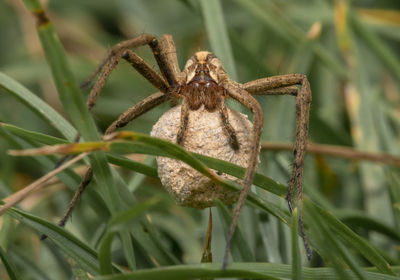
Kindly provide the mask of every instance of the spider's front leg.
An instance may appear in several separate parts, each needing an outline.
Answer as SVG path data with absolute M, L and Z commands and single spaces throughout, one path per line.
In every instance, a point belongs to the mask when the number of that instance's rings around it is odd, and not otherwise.
M 119 116 L 117 120 L 112 123 L 106 130 L 105 135 L 108 135 L 114 132 L 119 128 L 126 126 L 130 122 L 141 115 L 155 107 L 161 104 L 169 99 L 169 97 L 166 93 L 158 92 L 147 97 L 132 107 L 127 110 Z
M 176 51 L 172 39 L 170 35 L 164 35 L 159 42 L 155 36 L 148 34 L 143 34 L 137 37 L 120 43 L 111 48 L 106 58 L 96 69 L 90 76 L 88 80 L 85 84 L 90 84 L 96 75 L 100 74 L 90 93 L 87 103 L 89 110 L 95 105 L 98 96 L 105 84 L 112 71 L 114 70 L 119 62 L 122 58 L 128 61 L 138 72 L 158 89 L 163 92 L 167 92 L 170 87 L 176 87 L 179 82 L 179 67 L 177 66 Z M 131 49 L 144 45 L 148 45 L 151 49 L 162 74 L 163 78 L 155 71 L 142 59 L 130 50 Z

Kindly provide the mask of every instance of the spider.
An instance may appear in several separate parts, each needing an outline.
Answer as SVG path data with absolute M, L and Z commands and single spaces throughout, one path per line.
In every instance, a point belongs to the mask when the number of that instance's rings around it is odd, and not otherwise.
M 182 144 L 184 139 L 190 113 L 202 107 L 211 112 L 219 112 L 222 125 L 228 137 L 230 147 L 235 151 L 239 150 L 240 146 L 234 129 L 230 123 L 225 102 L 226 98 L 233 98 L 252 111 L 253 117 L 253 136 L 248 165 L 242 183 L 242 189 L 239 196 L 227 238 L 223 266 L 226 268 L 230 245 L 238 220 L 241 209 L 249 192 L 257 166 L 261 135 L 263 126 L 263 113 L 260 105 L 253 96 L 258 95 L 291 95 L 296 97 L 296 134 L 293 166 L 286 197 L 290 213 L 296 203 L 302 200 L 302 174 L 307 142 L 311 96 L 310 85 L 305 75 L 295 74 L 268 77 L 240 84 L 231 80 L 225 71 L 221 62 L 214 54 L 206 51 L 196 52 L 188 61 L 182 73 L 179 67 L 174 42 L 171 35 L 164 35 L 158 40 L 155 36 L 148 34 L 143 34 L 135 38 L 120 43 L 111 48 L 106 58 L 91 75 L 86 83 L 87 86 L 99 73 L 98 78 L 91 90 L 86 106 L 91 110 L 95 104 L 96 100 L 106 81 L 121 59 L 125 60 L 129 63 L 149 82 L 160 91 L 150 95 L 123 113 L 107 129 L 104 135 L 109 135 L 139 116 L 164 102 L 171 100 L 182 99 L 180 118 L 180 126 L 176 138 L 177 144 Z M 161 75 L 135 53 L 131 49 L 146 45 L 150 47 L 161 72 Z M 73 201 L 77 199 L 93 176 L 91 168 L 89 168 Z M 302 223 L 300 219 L 300 232 L 303 238 L 308 258 L 310 254 Z M 59 224 L 64 225 L 75 203 L 71 202 L 70 206 Z M 293 200 L 296 186 L 298 196 Z

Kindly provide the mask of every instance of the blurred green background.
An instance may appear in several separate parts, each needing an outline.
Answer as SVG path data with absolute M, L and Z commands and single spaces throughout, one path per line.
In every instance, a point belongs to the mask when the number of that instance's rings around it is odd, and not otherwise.
M 400 2 L 396 0 L 320 1 L 259 0 L 255 1 L 170 1 L 150 0 L 72 1 L 46 1 L 45 9 L 65 48 L 69 62 L 78 81 L 83 82 L 105 56 L 108 48 L 121 41 L 145 33 L 157 35 L 173 34 L 180 66 L 197 50 L 210 50 L 221 58 L 232 78 L 240 83 L 268 76 L 290 73 L 305 73 L 310 81 L 313 95 L 310 124 L 310 142 L 351 147 L 359 150 L 400 156 L 399 136 L 400 124 Z M 310 155 L 305 160 L 304 192 L 325 209 L 329 210 L 374 246 L 392 266 L 400 264 L 400 175 L 398 167 L 369 162 Z M 0 71 L 31 90 L 63 116 L 68 117 L 61 104 L 35 28 L 35 20 L 20 1 L 0 1 Z M 126 170 L 119 170 L 126 184 L 140 201 L 154 196 L 161 197 L 162 203 L 147 215 L 175 263 L 199 264 L 207 225 L 208 212 L 176 206 L 157 180 Z M 37 232 L 26 226 L 15 223 L 10 217 L 4 217 L 0 234 L 0 246 L 7 251 L 10 260 L 18 269 L 22 279 L 68 279 L 73 275 L 69 266 L 76 267 L 52 243 L 40 243 Z M 256 261 L 291 264 L 290 229 L 275 218 L 251 206 L 243 212 L 241 223 L 242 232 Z M 125 62 L 121 62 L 108 81 L 92 112 L 100 131 L 104 131 L 107 126 L 129 107 L 156 91 Z M 18 137 L 1 128 L 0 141 L 0 194 L 4 196 L 19 189 L 51 170 L 30 158 L 16 158 L 8 155 L 6 151 L 17 147 Z M 294 134 L 294 97 L 257 97 L 263 108 L 265 121 L 263 141 L 293 142 Z M 90 247 L 97 248 L 106 223 L 105 217 L 90 204 L 86 192 L 66 228 Z M 67 206 L 74 191 L 58 183 L 28 198 L 21 204 L 21 208 L 50 221 L 56 222 Z M 30 130 L 58 137 L 62 135 L 33 113 L 20 101 L 0 89 L 0 121 Z M 291 153 L 262 151 L 259 172 L 285 184 L 289 178 Z M 149 133 L 153 124 L 171 105 L 163 104 L 129 124 L 125 129 Z M 224 246 L 223 221 L 214 209 L 213 260 L 221 262 Z M 157 261 L 132 238 L 137 268 L 155 267 Z M 113 262 L 133 269 L 119 240 L 115 239 L 112 246 Z M 326 266 L 334 261 L 315 255 L 310 263 L 303 259 L 304 266 Z M 157 68 L 148 47 L 141 47 L 136 52 Z M 258 190 L 260 196 L 285 208 L 284 200 Z M 349 250 L 359 266 L 371 266 L 370 262 L 353 250 Z M 134 158 L 154 166 L 152 156 Z M 0 267 L 0 279 L 7 279 L 7 272 Z M 91 192 L 95 193 L 95 184 L 90 184 Z M 232 102 L 233 107 L 244 110 L 238 105 Z M 87 97 L 89 88 L 82 92 Z

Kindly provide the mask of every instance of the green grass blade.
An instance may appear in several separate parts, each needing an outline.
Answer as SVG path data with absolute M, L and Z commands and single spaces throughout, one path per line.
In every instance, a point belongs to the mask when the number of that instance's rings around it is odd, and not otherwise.
M 356 13 L 352 13 L 349 17 L 352 27 L 370 48 L 374 54 L 378 56 L 391 72 L 394 78 L 400 81 L 400 61 L 398 57 L 381 41 L 379 37 L 375 35 L 373 31 L 372 31 L 366 26 L 361 22 Z
M 194 279 L 202 277 L 225 278 L 239 278 L 262 279 L 289 279 L 291 276 L 291 265 L 282 264 L 260 263 L 230 263 L 229 267 L 225 270 L 221 270 L 221 264 L 217 263 L 208 264 L 188 265 L 184 265 L 139 270 L 125 274 L 96 277 L 96 280 L 130 280 L 134 279 L 149 280 L 155 280 L 159 279 L 168 280 Z M 302 280 L 338 280 L 338 277 L 332 268 L 312 268 L 304 267 L 302 271 Z M 367 280 L 392 280 L 399 279 L 395 276 L 385 275 L 372 272 L 365 272 Z M 351 279 L 357 279 L 353 275 Z
M 75 280 L 91 280 L 91 276 L 87 274 L 87 272 L 83 270 L 75 260 L 71 259 L 69 259 L 69 264 L 71 268 L 73 275 L 75 278 Z
M 36 28 L 48 63 L 61 101 L 71 120 L 83 137 L 87 140 L 95 140 L 99 139 L 98 133 L 94 122 L 85 104 L 82 93 L 80 91 L 74 76 L 67 60 L 64 49 L 52 24 L 48 18 L 44 10 L 39 1 L 35 0 L 26 1 L 25 4 L 32 14 L 37 20 Z
M 122 249 L 126 260 L 128 264 L 129 269 L 132 271 L 136 270 L 136 262 L 135 251 L 131 238 L 129 231 L 125 230 L 120 232 L 119 237 L 120 235 L 121 243 L 123 244 L 123 248 Z
M 123 228 L 127 228 L 131 227 L 130 222 L 140 216 L 144 213 L 150 208 L 157 204 L 159 200 L 155 198 L 151 199 L 137 203 L 129 208 L 124 210 L 117 213 L 112 216 L 108 223 L 108 231 L 113 232 L 119 231 Z
M 400 184 L 400 175 L 398 170 L 394 169 L 388 169 L 390 170 L 386 170 L 386 176 L 388 181 L 389 191 L 394 219 L 394 223 L 395 227 L 397 233 L 400 232 L 400 188 L 398 187 Z
M 160 239 L 159 234 L 156 230 L 152 224 L 145 219 L 141 219 L 140 226 L 132 228 L 130 231 L 137 244 L 147 253 L 147 256 L 154 266 L 161 265 L 161 266 L 173 264 L 177 264 L 181 263 L 168 249 Z
M 288 21 L 282 13 L 282 11 L 278 11 L 272 2 L 249 1 L 243 0 L 236 0 L 235 2 L 245 9 L 266 25 L 274 31 L 275 35 L 293 45 L 297 45 L 300 40 L 306 40 L 306 32 L 301 30 L 294 24 Z M 313 50 L 317 58 L 333 71 L 340 78 L 346 80 L 347 78 L 347 71 L 329 51 L 317 42 L 314 42 L 313 46 Z
M 252 253 L 249 245 L 246 240 L 243 236 L 239 226 L 235 230 L 234 236 L 232 238 L 230 251 L 232 256 L 233 260 L 237 262 L 241 261 L 242 262 L 246 262 L 255 261 L 255 258 Z M 223 223 L 224 232 L 226 237 L 228 235 L 230 224 L 231 226 L 232 217 L 229 212 L 226 206 L 220 201 L 216 201 L 216 205 L 218 210 L 218 212 L 221 218 L 220 219 Z
M 18 209 L 13 208 L 7 212 L 11 215 L 11 216 L 30 227 L 38 231 L 42 234 L 46 235 L 61 249 L 69 256 L 78 262 L 82 268 L 89 272 L 93 274 L 99 274 L 99 269 L 97 261 L 97 253 L 91 248 L 69 233 L 64 229 L 58 226 L 40 218 Z
M 220 0 L 215 0 L 213 1 L 199 1 L 201 7 L 208 38 L 211 46 L 212 51 L 222 62 L 226 70 L 229 75 L 233 80 L 237 80 L 237 74 L 236 70 L 231 46 L 224 18 L 222 7 Z
M 307 215 L 309 215 L 310 231 L 313 233 L 314 241 L 319 244 L 318 248 L 321 250 L 321 254 L 327 262 L 331 263 L 337 274 L 340 279 L 352 279 L 352 278 L 348 271 L 344 270 L 345 266 L 344 264 L 347 264 L 357 277 L 357 279 L 365 279 L 362 272 L 358 266 L 356 265 L 354 260 L 347 252 L 334 236 L 329 228 L 329 226 L 325 224 L 323 219 L 318 211 L 308 201 L 304 204 L 307 211 Z
M 103 237 L 99 247 L 99 258 L 100 274 L 103 275 L 110 274 L 112 273 L 112 269 L 111 248 L 111 244 L 115 234 L 114 232 L 109 232 L 107 233 L 106 233 L 104 237 Z
M 82 94 L 79 89 L 77 83 L 67 60 L 64 49 L 53 26 L 47 17 L 43 8 L 38 0 L 23 1 L 38 20 L 36 28 L 49 65 L 55 82 L 60 99 L 69 116 L 83 138 L 88 141 L 94 141 L 99 139 L 99 135 L 95 123 L 86 106 Z M 112 212 L 121 208 L 121 203 L 117 191 L 113 186 L 113 177 L 109 166 L 103 153 L 94 153 L 90 158 L 91 164 L 96 181 L 100 188 L 104 199 Z
M 298 280 L 302 279 L 301 276 L 301 261 L 298 238 L 298 234 L 299 236 L 298 229 L 298 208 L 294 208 L 291 219 L 291 229 L 292 261 L 292 280 Z
M 148 176 L 154 178 L 158 178 L 157 169 L 137 161 L 131 160 L 121 156 L 112 154 L 107 154 L 107 159 L 110 163 L 129 169 Z
M 35 132 L 28 130 L 9 124 L 4 123 L 0 123 L 0 126 L 7 131 L 24 139 L 37 142 L 43 144 L 47 145 L 66 144 L 70 142 L 67 140 L 36 132 Z
M 400 232 L 399 232 L 375 218 L 367 216 L 363 212 L 359 211 L 349 210 L 336 210 L 333 212 L 337 218 L 343 222 L 351 226 L 359 227 L 364 229 L 377 232 L 387 236 L 395 240 L 400 241 Z
M 314 204 L 313 206 L 317 209 L 322 218 L 326 224 L 344 240 L 349 244 L 350 244 L 356 249 L 378 269 L 382 273 L 390 275 L 395 275 L 390 266 L 382 256 L 366 241 L 360 237 L 340 221 L 331 214 L 324 210 L 320 207 Z
M 178 145 L 172 143 L 168 141 L 163 140 L 143 134 L 139 133 L 131 132 L 121 132 L 120 136 L 128 140 L 142 142 L 143 147 L 149 146 L 154 149 L 153 152 L 159 155 L 165 154 L 169 157 L 175 158 L 180 160 L 188 164 L 198 171 L 202 174 L 208 177 L 216 182 L 221 185 L 225 186 L 229 188 L 235 188 L 234 183 L 229 182 L 221 179 L 212 174 L 205 164 L 198 160 L 184 149 Z M 131 143 L 127 142 L 111 142 L 110 146 L 111 150 L 115 149 L 118 150 L 122 150 L 124 146 L 127 147 Z
M 146 173 L 142 172 L 138 172 L 131 177 L 127 184 L 127 187 L 130 192 L 134 193 L 145 181 L 147 176 L 158 178 L 157 170 L 158 169 L 154 168 L 155 162 L 155 158 L 152 156 L 146 156 L 144 160 L 139 164 L 141 164 L 145 167 L 148 167 L 150 172 L 151 169 L 151 175 L 147 175 Z
M 52 278 L 47 275 L 46 274 L 46 273 L 33 259 L 28 257 L 25 253 L 26 252 L 21 251 L 15 246 L 12 251 L 9 251 L 9 254 L 13 261 L 19 268 L 24 268 L 23 272 L 27 272 L 32 279 L 39 280 L 52 280 Z M 22 273 L 22 269 L 21 270 Z
M 0 72 L 0 88 L 5 92 L 11 95 L 19 100 L 38 116 L 40 117 L 57 130 L 71 142 L 76 136 L 77 132 L 74 127 L 51 107 L 30 91 L 16 81 L 4 74 Z
M 20 149 L 33 148 L 37 148 L 37 144 L 32 142 L 27 138 L 25 133 L 19 134 L 25 141 L 21 141 L 15 136 L 6 131 L 4 127 L 0 126 L 0 135 L 5 138 L 9 141 L 12 147 Z M 99 195 L 94 189 L 90 188 L 87 190 L 88 196 L 88 202 L 93 209 L 97 213 L 103 217 L 108 217 L 109 214 L 106 209 L 104 202 Z M 75 171 L 69 168 L 62 172 L 57 174 L 57 176 L 70 190 L 75 191 L 79 185 L 81 178 Z M 36 157 L 32 158 L 35 162 L 45 170 L 52 170 L 59 159 L 53 156 L 47 156 L 45 157 Z M 46 138 L 48 139 L 42 138 L 46 141 L 51 141 L 52 137 Z M 28 131 L 28 134 L 37 132 Z
M 22 279 L 18 276 L 17 270 L 12 262 L 11 262 L 9 257 L 2 247 L 0 247 L 0 258 L 5 268 L 6 268 L 7 274 L 10 280 L 18 280 Z
M 107 231 L 102 240 L 100 244 L 99 253 L 99 258 L 100 270 L 102 275 L 109 274 L 112 272 L 111 245 L 113 239 L 115 235 L 115 233 L 120 232 L 124 236 L 126 244 L 131 244 L 129 236 L 125 234 L 123 230 L 137 226 L 139 224 L 132 225 L 132 222 L 144 213 L 151 207 L 155 205 L 159 201 L 156 199 L 151 199 L 146 201 L 134 204 L 134 205 L 127 209 L 114 214 L 108 222 Z M 132 249 L 129 254 L 133 253 Z
M 5 130 L 25 140 L 30 141 L 34 141 L 43 144 L 48 145 L 65 144 L 70 143 L 63 139 L 40 133 L 29 130 L 24 129 L 13 125 L 4 123 L 0 123 L 0 127 Z M 154 167 L 151 167 L 139 162 L 131 160 L 121 156 L 108 154 L 107 157 L 108 162 L 140 173 L 154 178 L 158 178 L 157 171 Z
M 4 215 L 2 218 L 2 223 L 0 231 L 0 248 L 2 248 L 7 251 L 9 245 L 13 243 L 12 242 L 16 228 L 16 226 L 13 219 L 8 215 Z M 0 180 L 0 184 L 3 188 L 6 184 L 1 181 Z

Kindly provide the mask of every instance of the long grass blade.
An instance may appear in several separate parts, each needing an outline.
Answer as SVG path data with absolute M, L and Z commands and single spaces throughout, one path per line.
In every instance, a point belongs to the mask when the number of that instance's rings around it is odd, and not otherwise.
M 19 280 L 21 279 L 18 274 L 17 270 L 13 263 L 11 261 L 7 254 L 3 249 L 4 248 L 0 247 L 0 258 L 3 264 L 6 269 L 8 276 L 10 280 Z
M 256 260 L 250 249 L 249 245 L 243 236 L 242 232 L 241 232 L 240 228 L 237 228 L 231 242 L 231 254 L 234 261 L 239 262 L 239 261 L 244 262 L 248 262 Z M 216 201 L 216 205 L 220 216 L 223 223 L 224 232 L 226 237 L 227 236 L 232 219 L 231 215 L 229 214 L 228 210 L 225 205 L 223 205 L 221 201 Z
M 5 92 L 20 100 L 22 104 L 26 105 L 30 110 L 43 119 L 49 124 L 59 131 L 65 138 L 72 142 L 76 136 L 77 132 L 75 128 L 64 118 L 51 107 L 33 93 L 13 79 L 4 74 L 0 72 L 0 88 Z
M 69 256 L 77 261 L 83 269 L 95 275 L 99 273 L 99 268 L 97 260 L 97 253 L 87 245 L 69 233 L 64 229 L 43 219 L 18 209 L 12 208 L 9 212 L 10 215 L 25 224 L 47 236 L 61 249 Z
M 296 207 L 293 211 L 291 219 L 291 229 L 292 261 L 292 280 L 298 280 L 302 279 L 301 276 L 301 259 L 300 255 L 298 238 L 299 234 L 298 229 L 299 224 L 298 223 L 298 211 Z
M 233 80 L 237 80 L 237 75 L 231 46 L 224 18 L 221 1 L 219 0 L 213 1 L 199 1 L 201 7 L 204 20 L 205 26 L 212 50 L 215 55 L 222 61 L 227 72 Z
M 96 280 L 121 280 L 136 279 L 151 280 L 160 279 L 171 280 L 190 279 L 203 277 L 226 278 L 239 278 L 262 279 L 289 279 L 291 276 L 291 265 L 263 263 L 230 263 L 229 267 L 225 270 L 221 270 L 219 263 L 208 264 L 190 265 L 165 267 L 153 269 L 145 269 L 120 275 L 104 276 L 96 278 Z M 320 279 L 335 280 L 339 279 L 332 268 L 310 268 L 304 267 L 302 273 L 302 279 L 307 280 L 316 280 Z M 398 278 L 396 276 L 384 275 L 373 272 L 366 272 L 366 279 L 371 280 L 393 280 Z M 353 276 L 352 279 L 358 279 Z

